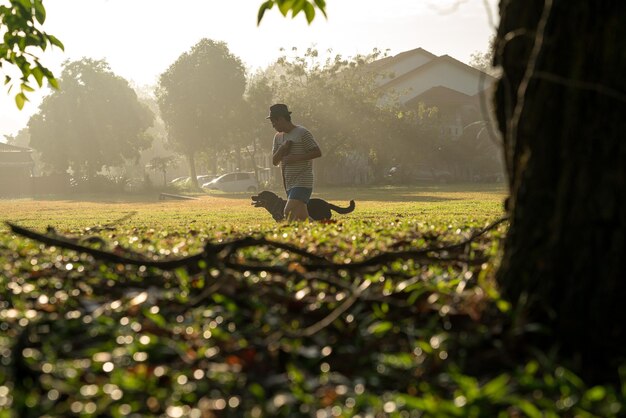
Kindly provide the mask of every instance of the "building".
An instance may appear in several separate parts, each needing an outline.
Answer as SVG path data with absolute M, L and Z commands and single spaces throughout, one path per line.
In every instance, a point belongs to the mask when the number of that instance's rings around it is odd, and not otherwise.
M 12 197 L 29 196 L 31 193 L 31 175 L 34 164 L 31 156 L 32 150 L 28 148 L 21 147 L 0 143 L 0 198 L 5 197 Z
M 486 99 L 495 82 L 495 78 L 447 55 L 437 56 L 421 48 L 417 48 L 391 57 L 386 57 L 371 64 L 371 68 L 378 74 L 377 81 L 380 89 L 384 91 L 386 100 L 398 100 L 403 106 L 414 110 L 421 103 L 428 107 L 437 107 L 440 121 L 442 135 L 455 139 L 461 136 L 465 126 L 478 120 L 491 120 L 490 100 Z
M 420 47 L 390 57 L 386 57 L 369 64 L 369 68 L 375 75 L 375 79 L 382 96 L 379 105 L 399 104 L 403 109 L 430 115 L 429 119 L 425 120 L 438 137 L 432 149 L 424 150 L 425 162 L 403 169 L 407 178 L 415 178 L 420 171 L 432 172 L 438 170 L 445 173 L 451 181 L 486 181 L 490 179 L 502 177 L 502 156 L 498 144 L 500 140 L 496 130 L 490 98 L 495 86 L 496 78 L 447 55 L 438 56 Z

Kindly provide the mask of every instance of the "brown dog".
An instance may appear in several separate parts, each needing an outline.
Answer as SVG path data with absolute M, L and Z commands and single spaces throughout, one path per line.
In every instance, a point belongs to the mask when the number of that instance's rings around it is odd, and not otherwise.
M 332 216 L 331 210 L 341 214 L 346 214 L 352 212 L 355 208 L 355 202 L 351 199 L 349 206 L 344 208 L 334 205 L 322 199 L 314 198 L 309 200 L 307 207 L 310 218 L 317 221 L 326 220 L 330 220 Z M 282 221 L 284 218 L 284 209 L 287 201 L 274 193 L 269 191 L 262 191 L 257 195 L 251 196 L 252 204 L 256 207 L 261 207 L 266 209 L 276 221 Z

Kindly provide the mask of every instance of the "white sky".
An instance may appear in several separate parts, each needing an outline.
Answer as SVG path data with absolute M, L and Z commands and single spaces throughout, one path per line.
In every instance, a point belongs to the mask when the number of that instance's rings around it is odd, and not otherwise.
M 294 19 L 282 17 L 277 8 L 268 11 L 259 27 L 255 22 L 260 0 L 46 0 L 47 18 L 43 29 L 58 37 L 65 45 L 65 52 L 46 53 L 41 62 L 58 74 L 63 61 L 87 57 L 107 60 L 115 73 L 138 85 L 152 85 L 175 60 L 202 38 L 225 41 L 232 53 L 240 57 L 251 70 L 267 66 L 283 54 L 281 47 L 291 56 L 294 45 L 300 52 L 313 45 L 321 52 L 330 49 L 345 56 L 371 52 L 373 48 L 389 49 L 392 55 L 419 47 L 438 55 L 447 54 L 466 63 L 474 51 L 486 51 L 489 39 L 495 30 L 490 21 L 487 7 L 497 20 L 497 0 L 327 0 L 327 20 L 320 13 L 309 27 L 302 13 Z M 12 94 L 7 95 L 5 89 L 0 92 L 0 142 L 6 134 L 14 134 L 26 125 L 30 116 L 35 113 L 45 90 L 29 96 L 31 100 L 21 112 L 17 110 Z

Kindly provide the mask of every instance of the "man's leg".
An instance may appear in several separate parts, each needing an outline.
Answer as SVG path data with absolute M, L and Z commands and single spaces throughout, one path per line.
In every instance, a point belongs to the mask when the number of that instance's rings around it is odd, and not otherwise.
M 303 202 L 299 200 L 295 199 L 288 199 L 284 209 L 285 218 L 289 221 L 303 221 L 308 220 L 309 216 L 308 214 L 307 205 Z

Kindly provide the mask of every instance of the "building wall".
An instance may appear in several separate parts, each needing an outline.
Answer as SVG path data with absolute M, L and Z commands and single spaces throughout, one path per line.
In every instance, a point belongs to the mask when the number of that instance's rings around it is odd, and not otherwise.
M 488 86 L 481 86 L 479 75 L 469 71 L 464 70 L 460 67 L 450 64 L 443 63 L 438 65 L 434 65 L 430 67 L 418 72 L 413 76 L 395 82 L 389 89 L 396 92 L 399 96 L 401 102 L 405 103 L 418 95 L 435 86 L 444 86 L 471 96 L 476 94 Z
M 30 173 L 30 166 L 26 167 L 25 166 L 19 167 L 4 167 L 0 164 L 0 198 L 5 197 L 23 197 L 30 196 L 32 192 Z

